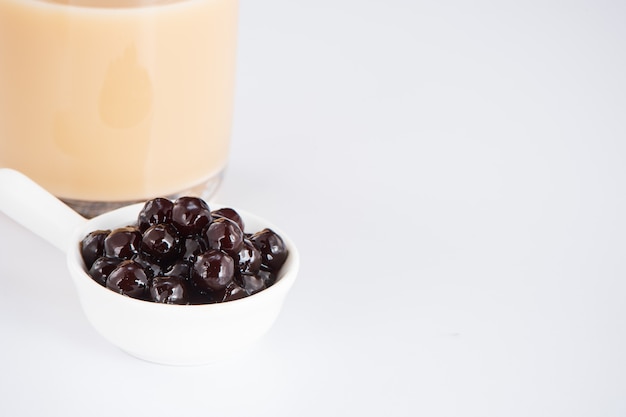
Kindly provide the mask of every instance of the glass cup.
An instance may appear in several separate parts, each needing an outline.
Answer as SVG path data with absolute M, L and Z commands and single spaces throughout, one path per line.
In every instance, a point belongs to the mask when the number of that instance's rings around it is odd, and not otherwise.
M 9 167 L 23 172 L 82 214 L 91 217 L 119 206 L 159 196 L 197 195 L 208 199 L 219 185 L 228 157 L 233 107 L 238 0 L 0 0 L 0 167 Z

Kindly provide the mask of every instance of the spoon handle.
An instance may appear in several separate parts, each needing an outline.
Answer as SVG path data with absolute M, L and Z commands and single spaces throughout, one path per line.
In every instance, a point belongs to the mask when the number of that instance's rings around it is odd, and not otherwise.
M 0 210 L 15 221 L 63 251 L 67 251 L 70 247 L 73 231 L 87 220 L 72 209 L 22 173 L 8 168 L 0 168 Z

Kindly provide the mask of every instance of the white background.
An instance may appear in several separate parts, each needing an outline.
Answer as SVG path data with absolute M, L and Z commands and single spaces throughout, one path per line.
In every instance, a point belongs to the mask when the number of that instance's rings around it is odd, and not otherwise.
M 569 416 L 618 417 L 626 415 L 626 3 L 618 1 L 526 1 L 314 0 L 242 0 L 237 95 L 231 164 L 216 200 L 252 211 L 275 222 L 297 242 L 302 256 L 301 272 L 276 326 L 249 354 L 213 366 L 176 368 L 151 364 L 130 357 L 104 341 L 87 323 L 65 270 L 63 254 L 0 214 L 0 415 L 7 416 L 347 416 Z

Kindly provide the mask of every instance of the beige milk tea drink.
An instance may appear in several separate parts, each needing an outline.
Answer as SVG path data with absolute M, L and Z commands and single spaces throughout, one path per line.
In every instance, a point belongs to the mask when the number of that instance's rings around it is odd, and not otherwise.
M 218 182 L 228 158 L 233 102 L 236 44 L 237 0 L 0 0 L 0 167 L 10 167 L 21 171 L 89 216 L 112 207 L 106 203 L 130 202 L 160 196 L 174 196 Z

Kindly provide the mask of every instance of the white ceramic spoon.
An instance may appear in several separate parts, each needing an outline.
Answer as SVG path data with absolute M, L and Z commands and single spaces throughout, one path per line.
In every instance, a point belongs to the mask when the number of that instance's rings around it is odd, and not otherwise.
M 289 255 L 274 285 L 250 297 L 224 303 L 201 305 L 167 305 L 138 300 L 115 293 L 93 281 L 85 271 L 79 248 L 79 242 L 88 232 L 99 229 L 111 229 L 135 223 L 143 203 L 124 207 L 87 220 L 21 173 L 3 167 L 0 171 L 0 211 L 65 252 L 69 271 L 77 290 L 82 307 L 88 319 L 97 331 L 112 343 L 134 356 L 157 363 L 176 365 L 190 365 L 210 363 L 232 355 L 250 346 L 270 329 L 279 314 L 286 296 L 295 280 L 299 266 L 299 254 L 291 239 L 280 229 L 258 217 L 236 208 L 245 223 L 247 231 L 256 231 L 268 227 L 281 235 L 289 251 Z

